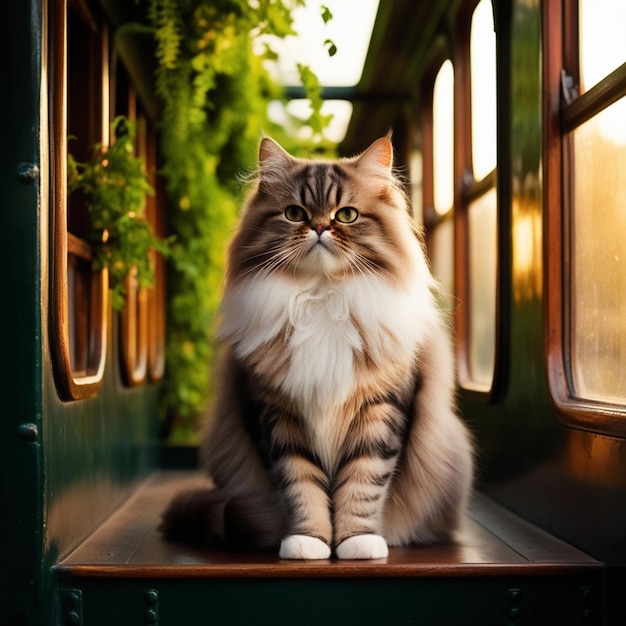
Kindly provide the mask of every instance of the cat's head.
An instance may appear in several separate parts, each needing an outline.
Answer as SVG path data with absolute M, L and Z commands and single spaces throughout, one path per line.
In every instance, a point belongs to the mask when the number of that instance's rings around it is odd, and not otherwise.
M 230 247 L 229 281 L 253 274 L 263 277 L 278 273 L 294 276 L 325 276 L 335 280 L 350 276 L 378 274 L 392 279 L 400 274 L 420 251 L 412 221 L 409 215 L 406 198 L 392 172 L 393 150 L 390 140 L 386 137 L 378 139 L 363 153 L 353 158 L 333 161 L 295 159 L 273 140 L 265 137 L 260 144 L 257 185 L 246 205 L 237 234 Z

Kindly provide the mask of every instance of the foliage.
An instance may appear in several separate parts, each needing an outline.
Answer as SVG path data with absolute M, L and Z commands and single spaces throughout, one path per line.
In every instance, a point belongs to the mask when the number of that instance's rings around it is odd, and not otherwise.
M 147 179 L 143 159 L 134 155 L 135 126 L 124 117 L 117 117 L 112 124 L 112 134 L 116 139 L 110 146 L 94 145 L 89 160 L 83 164 L 78 162 L 68 153 L 68 193 L 82 192 L 88 211 L 91 229 L 88 238 L 94 253 L 93 267 L 98 270 L 108 267 L 113 306 L 119 311 L 123 306 L 125 299 L 124 283 L 129 274 L 134 273 L 140 287 L 150 287 L 153 281 L 153 270 L 148 253 L 151 248 L 167 254 L 167 242 L 155 237 L 144 213 L 146 196 L 153 193 Z
M 254 166 L 259 138 L 265 130 L 282 140 L 280 131 L 267 120 L 267 106 L 271 99 L 281 98 L 281 92 L 268 76 L 262 61 L 276 56 L 267 42 L 259 55 L 259 36 L 270 34 L 282 37 L 293 34 L 291 11 L 305 1 L 298 0 L 148 0 L 148 18 L 156 39 L 156 88 L 163 105 L 160 140 L 170 206 L 168 228 L 175 237 L 168 279 L 168 336 L 163 404 L 171 439 L 179 441 L 193 438 L 196 418 L 209 402 L 210 378 L 214 349 L 211 339 L 211 325 L 218 307 L 226 245 L 233 231 L 241 202 L 240 176 L 242 172 Z M 321 93 L 312 73 L 300 70 L 316 100 L 310 124 L 317 124 L 313 131 L 321 134 L 325 121 L 320 117 Z
M 311 110 L 311 114 L 308 119 L 303 120 L 302 124 L 310 126 L 313 132 L 314 136 L 321 136 L 324 129 L 331 121 L 332 115 L 328 115 L 324 116 L 321 112 L 324 101 L 322 95 L 322 89 L 318 79 L 314 72 L 307 66 L 299 63 L 297 66 L 300 78 L 309 99 Z

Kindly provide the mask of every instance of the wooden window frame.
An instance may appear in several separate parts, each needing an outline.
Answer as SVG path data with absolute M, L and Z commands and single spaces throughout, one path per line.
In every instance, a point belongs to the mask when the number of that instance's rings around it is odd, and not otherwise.
M 135 277 L 129 276 L 125 282 L 126 302 L 120 314 L 120 339 L 119 343 L 122 377 L 126 386 L 136 387 L 148 382 L 157 382 L 163 378 L 165 367 L 165 260 L 161 254 L 151 249 L 150 256 L 154 269 L 154 285 L 148 289 L 139 289 Z M 116 72 L 115 86 L 119 113 L 127 116 L 136 126 L 135 148 L 137 156 L 143 159 L 149 184 L 155 192 L 146 197 L 145 215 L 155 234 L 161 237 L 165 236 L 165 228 L 162 181 L 157 175 L 157 154 L 156 135 L 147 114 L 143 111 L 137 95 L 125 70 Z M 121 59 L 117 58 L 117 67 L 120 68 Z
M 423 221 L 426 232 L 426 240 L 427 246 L 431 241 L 429 233 L 440 223 L 449 217 L 454 210 L 454 206 L 445 214 L 441 214 L 436 211 L 434 199 L 434 134 L 433 111 L 434 88 L 437 75 L 446 60 L 452 61 L 451 56 L 446 49 L 444 43 L 440 41 L 434 54 L 428 70 L 423 77 L 421 90 L 422 98 L 421 116 L 422 122 L 422 139 L 423 161 L 422 183 L 423 207 Z
M 441 38 L 435 43 L 428 68 L 422 77 L 421 86 L 421 131 L 422 153 L 422 215 L 425 246 L 432 260 L 436 253 L 435 232 L 442 225 L 447 222 L 452 222 L 452 228 L 454 232 L 454 202 L 447 212 L 443 214 L 438 212 L 435 207 L 434 127 L 434 117 L 433 112 L 435 83 L 439 72 L 446 61 L 452 62 L 452 55 L 445 39 Z M 454 262 L 455 252 L 452 245 L 450 252 L 452 263 L 452 283 L 446 296 L 454 299 L 456 290 L 454 272 Z M 452 321 L 453 310 L 446 307 Z
M 126 385 L 130 387 L 136 387 L 146 382 L 148 375 L 148 298 L 146 289 L 139 289 L 136 278 L 131 274 L 124 281 L 125 297 L 125 303 L 120 315 L 120 340 L 119 344 L 123 378 Z M 135 139 L 135 150 L 138 157 L 146 158 L 146 138 L 145 128 L 139 128 L 137 96 L 126 74 L 117 73 L 114 82 L 118 102 L 125 100 L 124 110 L 116 112 L 122 114 L 137 125 L 137 133 Z M 121 68 L 118 61 L 117 68 Z
M 72 357 L 70 308 L 68 282 L 68 257 L 90 262 L 92 255 L 90 245 L 68 232 L 67 156 L 68 72 L 68 8 L 66 0 L 49 0 L 43 7 L 49 17 L 47 21 L 49 89 L 51 107 L 49 113 L 51 231 L 50 320 L 50 348 L 57 387 L 60 395 L 65 401 L 97 396 L 103 381 L 107 349 L 109 303 L 107 270 L 92 272 L 88 296 L 89 305 L 85 320 L 87 339 L 82 348 L 85 352 L 86 366 L 79 370 L 74 367 Z M 100 59 L 102 67 L 101 102 L 102 110 L 102 142 L 106 144 L 108 137 L 108 33 L 103 30 L 100 34 Z M 90 16 L 85 16 L 89 23 Z
M 454 92 L 454 123 L 455 127 L 454 170 L 454 240 L 455 254 L 454 267 L 455 293 L 460 305 L 455 310 L 455 325 L 457 340 L 457 374 L 460 385 L 465 395 L 478 402 L 489 403 L 496 399 L 502 380 L 501 364 L 504 359 L 501 337 L 502 313 L 501 298 L 500 245 L 496 243 L 495 309 L 494 316 L 495 329 L 494 364 L 490 385 L 479 384 L 472 378 L 469 365 L 470 331 L 470 292 L 469 257 L 470 252 L 469 231 L 469 208 L 471 203 L 494 188 L 498 199 L 496 219 L 496 240 L 499 241 L 500 201 L 497 167 L 480 180 L 475 180 L 473 174 L 472 143 L 470 42 L 472 18 L 479 0 L 473 0 L 463 6 L 458 16 L 453 54 L 455 71 Z
M 556 2 L 543 2 L 543 89 L 542 100 L 544 127 L 543 150 L 545 257 L 545 303 L 547 323 L 545 341 L 550 392 L 560 420 L 569 426 L 613 436 L 626 437 L 626 407 L 606 402 L 579 398 L 574 394 L 570 371 L 571 353 L 569 310 L 571 298 L 568 276 L 571 268 L 567 241 L 571 227 L 569 190 L 564 178 L 568 164 L 568 133 L 572 131 L 622 97 L 626 96 L 626 62 L 580 96 L 577 92 L 579 72 L 578 15 L 572 4 Z
M 157 382 L 163 378 L 165 370 L 166 322 L 166 262 L 163 255 L 151 249 L 151 258 L 154 268 L 154 285 L 147 290 L 148 324 L 148 378 L 150 382 Z M 164 182 L 162 177 L 157 175 L 158 166 L 157 161 L 156 133 L 153 128 L 149 128 L 147 134 L 147 144 L 146 165 L 149 182 L 155 193 L 147 198 L 146 214 L 155 234 L 162 238 L 166 236 L 165 209 L 164 201 L 165 195 Z

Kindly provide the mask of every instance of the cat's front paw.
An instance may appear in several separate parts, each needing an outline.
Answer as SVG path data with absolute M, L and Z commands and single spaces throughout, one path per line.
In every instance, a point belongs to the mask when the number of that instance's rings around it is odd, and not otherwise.
M 320 539 L 304 535 L 291 535 L 282 540 L 279 553 L 279 557 L 283 559 L 329 559 L 331 552 L 330 547 Z
M 386 541 L 382 536 L 374 534 L 363 534 L 350 537 L 339 544 L 336 549 L 336 554 L 339 559 L 373 559 L 384 558 L 388 556 L 388 547 Z

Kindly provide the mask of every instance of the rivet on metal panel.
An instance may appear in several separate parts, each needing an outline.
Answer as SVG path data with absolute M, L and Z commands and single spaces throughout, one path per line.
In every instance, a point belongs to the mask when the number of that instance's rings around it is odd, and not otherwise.
M 593 604 L 594 596 L 592 588 L 588 587 L 583 587 L 582 592 L 583 612 L 582 616 L 583 620 L 583 623 L 591 623 L 594 617 L 593 608 Z
M 62 622 L 63 626 L 82 626 L 82 591 L 79 589 L 68 589 L 61 591 L 61 600 Z
M 510 588 L 508 591 L 508 598 L 509 602 L 508 615 L 509 622 L 507 623 L 511 626 L 518 626 L 522 616 L 522 609 L 520 605 L 522 600 L 522 591 L 518 588 Z
M 508 593 L 510 602 L 516 602 L 514 603 L 520 602 L 522 598 L 522 594 L 521 589 L 517 588 L 511 588 Z
M 158 592 L 153 589 L 148 589 L 144 591 L 144 611 L 143 616 L 144 624 L 151 626 L 158 626 Z
M 30 442 L 35 442 L 38 438 L 38 429 L 36 424 L 30 423 L 23 423 L 18 426 L 18 433 L 21 438 L 25 441 Z
M 28 163 L 21 163 L 18 167 L 17 171 L 17 175 L 18 179 L 21 183 L 29 185 L 34 184 L 38 181 L 39 177 L 39 169 L 36 164 Z

